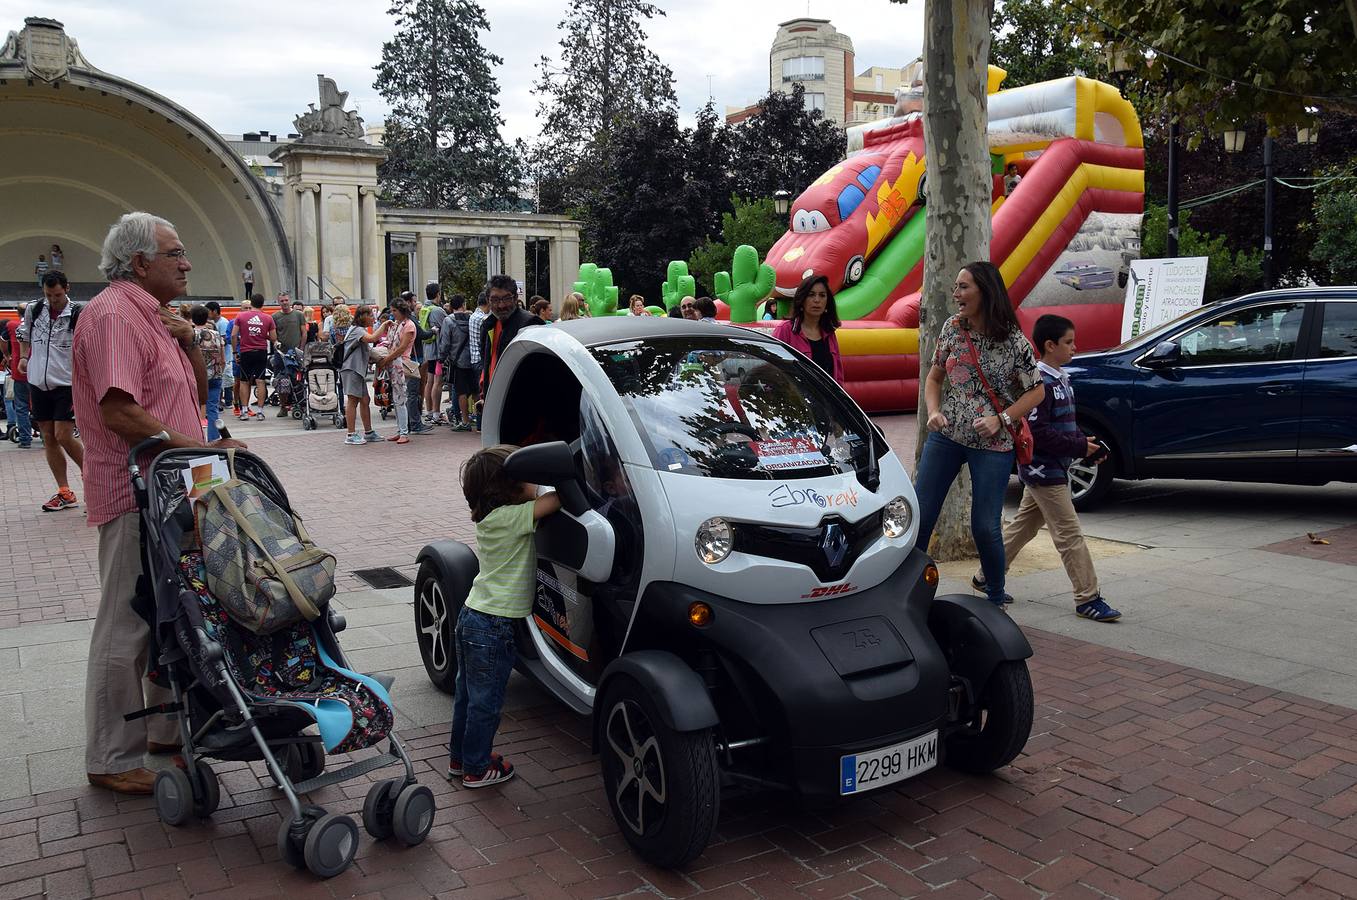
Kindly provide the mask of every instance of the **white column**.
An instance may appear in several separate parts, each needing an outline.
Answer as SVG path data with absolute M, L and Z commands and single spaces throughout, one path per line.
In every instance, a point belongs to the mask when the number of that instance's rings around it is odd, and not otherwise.
M 418 287 L 410 288 L 422 303 L 424 296 L 424 286 L 430 282 L 438 280 L 438 237 L 436 233 L 426 233 L 420 232 L 417 239 L 417 254 L 420 277 L 418 281 Z
M 382 292 L 381 283 L 384 267 L 383 263 L 384 241 L 378 230 L 376 217 L 377 199 L 375 188 L 361 187 L 360 195 L 361 294 L 361 298 L 381 300 Z
M 297 234 L 298 290 L 299 299 L 309 303 L 319 298 L 317 285 L 320 279 L 319 231 L 317 217 L 317 205 L 320 185 L 305 183 L 297 186 L 299 225 Z
M 579 239 L 577 233 L 559 236 L 552 242 L 555 253 L 552 262 L 553 267 L 552 278 L 556 278 L 556 271 L 559 264 L 561 282 L 563 291 L 570 290 L 579 273 L 580 262 L 579 255 Z
M 487 279 L 492 276 L 503 272 L 503 246 L 492 242 L 486 245 Z
M 507 240 L 506 273 L 515 280 L 524 284 L 524 301 L 530 294 L 530 286 L 526 284 L 526 254 L 525 239 L 518 235 L 508 235 Z

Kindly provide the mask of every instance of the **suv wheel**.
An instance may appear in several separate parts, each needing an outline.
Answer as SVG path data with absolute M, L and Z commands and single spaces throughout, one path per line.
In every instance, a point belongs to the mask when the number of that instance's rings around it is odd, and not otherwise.
M 1068 469 L 1072 503 L 1077 511 L 1089 510 L 1100 504 L 1112 487 L 1115 476 L 1115 454 L 1111 453 L 1100 465 L 1089 464 L 1082 459 L 1075 460 Z M 1088 437 L 1111 447 L 1106 438 L 1089 428 L 1081 426 Z

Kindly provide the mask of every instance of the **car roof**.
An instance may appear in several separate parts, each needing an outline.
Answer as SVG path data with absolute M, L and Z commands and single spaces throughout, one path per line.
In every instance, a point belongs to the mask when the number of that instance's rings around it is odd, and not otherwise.
M 587 347 L 632 340 L 642 340 L 675 337 L 689 337 L 699 339 L 722 338 L 775 342 L 770 333 L 761 329 L 743 328 L 725 323 L 708 323 L 662 316 L 605 316 L 601 317 L 554 322 L 550 327 L 559 329 Z

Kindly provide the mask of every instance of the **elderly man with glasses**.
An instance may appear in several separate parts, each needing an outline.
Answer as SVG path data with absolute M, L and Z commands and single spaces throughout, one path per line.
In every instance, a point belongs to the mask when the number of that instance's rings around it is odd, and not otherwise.
M 542 324 L 540 319 L 520 307 L 517 282 L 508 275 L 499 274 L 491 277 L 486 287 L 488 298 L 490 315 L 482 325 L 481 351 L 482 373 L 480 386 L 481 396 L 485 396 L 492 379 L 495 366 L 503 350 L 522 328 Z
M 169 436 L 162 448 L 205 446 L 199 411 L 207 393 L 206 367 L 194 339 L 193 325 L 175 313 L 170 303 L 186 294 L 190 263 L 172 223 L 148 213 L 135 211 L 120 217 L 103 243 L 100 268 L 110 284 L 83 308 L 73 344 L 73 402 L 86 447 L 83 474 L 89 525 L 97 527 L 100 598 L 90 643 L 86 681 L 86 766 L 89 783 L 121 793 L 152 794 L 155 773 L 144 766 L 145 753 L 173 752 L 180 746 L 175 722 L 163 714 L 125 721 L 124 715 L 173 700 L 168 689 L 143 681 L 151 627 L 134 609 L 142 567 L 139 518 L 127 468 L 127 456 L 132 446 L 162 431 Z M 223 438 L 211 446 L 244 447 L 241 442 Z

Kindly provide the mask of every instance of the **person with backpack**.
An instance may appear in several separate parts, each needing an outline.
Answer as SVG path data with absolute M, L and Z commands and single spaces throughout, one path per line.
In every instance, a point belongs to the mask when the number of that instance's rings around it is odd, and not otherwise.
M 371 346 L 382 340 L 392 325 L 391 320 L 385 320 L 369 334 L 369 329 L 373 323 L 373 309 L 368 306 L 359 306 L 348 323 L 342 321 L 349 315 L 346 306 L 342 317 L 337 307 L 333 333 L 341 337 L 334 348 L 344 397 L 347 434 L 345 444 L 358 445 L 382 441 L 381 436 L 372 428 L 369 397 L 366 380 Z M 363 433 L 359 434 L 355 428 L 357 416 L 361 416 Z
M 438 352 L 439 339 L 446 315 L 443 305 L 441 286 L 436 282 L 429 282 L 425 287 L 426 299 L 418 314 L 418 322 L 422 343 L 421 386 L 424 424 L 433 425 L 441 407 L 442 384 L 437 371 L 440 360 Z
M 190 310 L 190 318 L 194 327 L 194 342 L 203 358 L 207 378 L 208 392 L 205 407 L 207 438 L 209 442 L 219 439 L 220 433 L 219 409 L 221 397 L 221 385 L 225 363 L 224 342 L 215 325 L 209 321 L 209 310 L 203 305 L 194 305 Z
M 32 420 L 37 426 L 42 437 L 47 464 L 57 483 L 58 492 L 41 506 L 42 511 L 51 512 L 78 506 L 77 497 L 69 486 L 67 456 L 79 468 L 83 468 L 84 447 L 74 430 L 75 426 L 72 390 L 72 358 L 74 335 L 81 306 L 68 300 L 68 279 L 62 272 L 50 272 L 43 277 L 43 298 L 28 307 L 17 332 L 21 352 L 16 369 L 27 378 Z
M 453 407 L 461 416 L 453 431 L 473 431 L 471 416 L 474 412 L 474 403 L 477 392 L 475 368 L 472 363 L 470 325 L 471 316 L 465 311 L 466 299 L 462 294 L 453 294 L 450 301 L 451 315 L 445 320 L 439 342 L 440 350 L 439 355 L 450 390 Z

